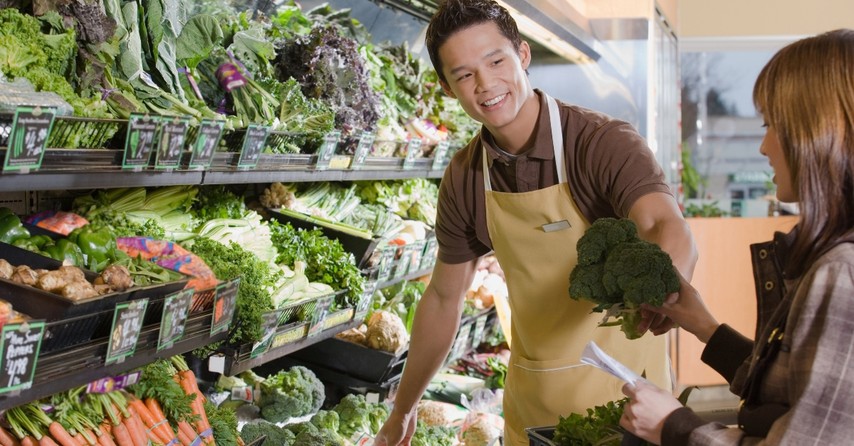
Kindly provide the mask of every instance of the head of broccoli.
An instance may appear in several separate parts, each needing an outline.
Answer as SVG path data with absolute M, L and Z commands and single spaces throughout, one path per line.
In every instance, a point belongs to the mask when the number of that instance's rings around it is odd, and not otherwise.
M 388 415 L 388 411 L 384 403 L 368 403 L 364 395 L 358 394 L 348 394 L 342 398 L 340 402 L 332 409 L 338 413 L 340 421 L 339 428 L 339 433 L 346 438 L 350 438 L 356 433 L 361 433 L 376 434 Z
M 258 404 L 261 409 L 261 416 L 265 419 L 272 422 L 283 422 L 290 418 L 307 415 L 318 410 L 323 403 L 325 396 L 325 392 L 323 384 L 312 371 L 302 366 L 295 366 L 286 371 L 281 371 L 267 378 L 260 384 L 261 396 Z
M 291 446 L 340 446 L 345 444 L 344 439 L 334 430 L 324 427 L 320 427 L 311 422 L 302 422 L 285 426 L 285 430 L 289 430 L 296 436 Z
M 621 329 L 629 339 L 635 339 L 643 335 L 636 330 L 641 318 L 639 308 L 642 303 L 660 307 L 668 294 L 678 291 L 680 283 L 669 255 L 657 245 L 639 238 L 634 224 L 631 220 L 606 218 L 595 221 L 578 242 L 577 246 L 579 262 L 570 275 L 569 295 L 573 299 L 590 301 L 596 305 L 592 311 L 597 312 L 608 311 L 607 317 L 614 316 L 621 321 Z
M 635 224 L 630 219 L 600 218 L 594 222 L 577 243 L 578 261 L 578 265 L 591 265 L 604 262 L 609 252 L 617 245 L 621 243 L 635 241 L 639 240 Z
M 266 436 L 265 444 L 278 445 L 288 445 L 292 443 L 296 437 L 294 433 L 287 429 L 281 428 L 277 425 L 264 420 L 257 420 L 244 424 L 240 432 L 241 439 L 247 444 L 255 440 L 263 435 Z

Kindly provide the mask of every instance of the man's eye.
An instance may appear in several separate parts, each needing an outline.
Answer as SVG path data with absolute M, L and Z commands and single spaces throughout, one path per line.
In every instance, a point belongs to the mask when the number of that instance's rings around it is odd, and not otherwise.
M 499 59 L 495 61 L 494 60 L 493 65 L 498 65 L 502 63 L 503 61 L 503 59 Z

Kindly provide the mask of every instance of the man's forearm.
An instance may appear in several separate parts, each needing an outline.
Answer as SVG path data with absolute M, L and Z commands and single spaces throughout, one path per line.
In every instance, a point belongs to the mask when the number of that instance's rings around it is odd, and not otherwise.
M 662 249 L 670 255 L 673 262 L 674 267 L 681 273 L 684 278 L 690 282 L 698 257 L 697 250 L 688 223 L 681 219 L 671 219 L 655 226 L 649 231 L 640 235 L 644 239 L 658 244 Z

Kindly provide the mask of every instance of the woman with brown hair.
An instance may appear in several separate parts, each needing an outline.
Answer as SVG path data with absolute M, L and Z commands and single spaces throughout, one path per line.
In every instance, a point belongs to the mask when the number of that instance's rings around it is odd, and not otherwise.
M 760 148 L 774 169 L 778 200 L 798 203 L 801 210 L 799 222 L 790 234 L 775 234 L 774 241 L 751 246 L 759 307 L 755 341 L 748 340 L 724 324 L 719 324 L 704 306 L 697 291 L 684 281 L 678 298 L 657 309 L 706 344 L 701 358 L 729 381 L 732 391 L 741 397 L 737 428 L 703 421 L 688 408 L 683 408 L 669 393 L 645 382 L 622 389 L 630 398 L 620 424 L 643 439 L 664 445 L 793 444 L 851 444 L 854 440 L 854 240 L 854 30 L 840 29 L 794 42 L 780 50 L 761 71 L 754 88 L 754 102 L 764 118 L 766 133 Z

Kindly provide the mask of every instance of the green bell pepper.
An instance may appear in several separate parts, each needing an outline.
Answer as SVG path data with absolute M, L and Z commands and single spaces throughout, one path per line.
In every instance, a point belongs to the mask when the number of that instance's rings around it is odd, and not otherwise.
M 86 268 L 94 272 L 99 272 L 107 266 L 115 261 L 117 248 L 115 240 L 115 236 L 111 230 L 107 228 L 98 228 L 91 225 L 87 225 L 74 230 L 69 234 L 68 239 L 78 245 L 84 256 Z
M 44 235 L 32 235 L 28 240 L 40 249 L 45 246 L 49 244 L 53 244 L 53 240 L 50 236 Z
M 32 238 L 21 238 L 12 242 L 11 244 L 17 247 L 36 253 L 41 253 L 41 248 L 37 244 L 33 242 Z
M 30 233 L 22 224 L 19 218 L 13 214 L 8 214 L 0 217 L 0 242 L 8 243 L 12 243 L 16 240 L 30 237 Z
M 58 260 L 68 265 L 79 266 L 83 266 L 86 264 L 84 254 L 80 247 L 67 239 L 63 238 L 58 240 L 52 245 L 47 245 L 43 248 L 43 252 L 53 259 Z

